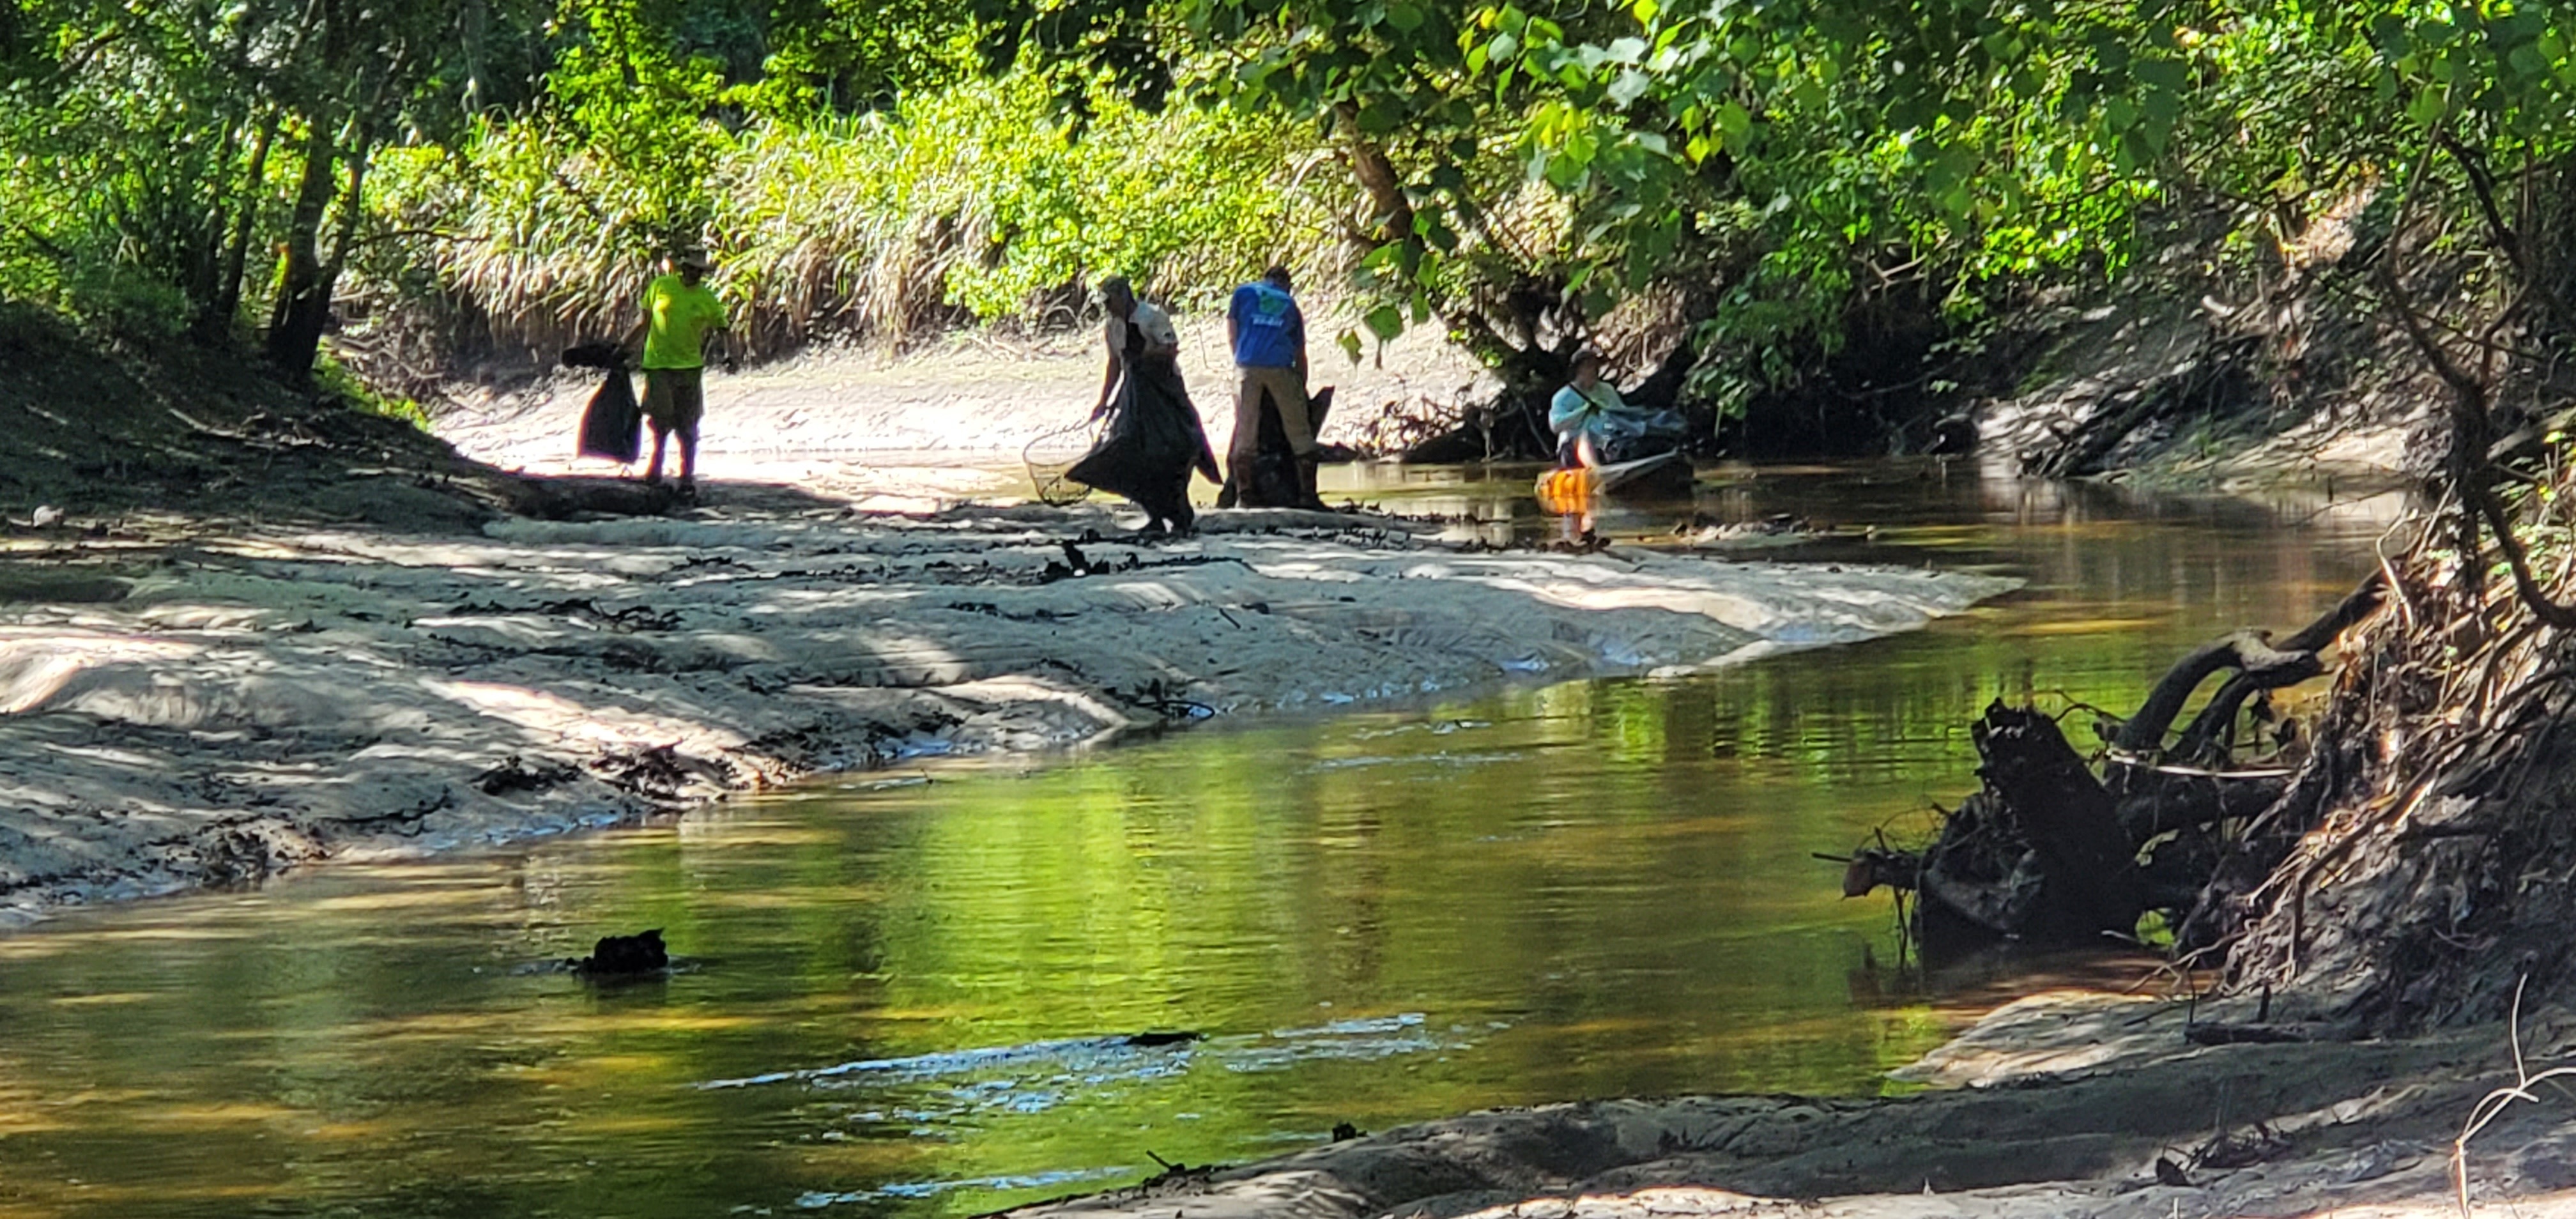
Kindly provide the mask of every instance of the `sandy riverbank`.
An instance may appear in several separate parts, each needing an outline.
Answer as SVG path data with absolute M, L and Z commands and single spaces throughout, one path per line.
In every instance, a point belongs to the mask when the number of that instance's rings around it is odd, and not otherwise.
M 1909 629 L 2004 587 L 1986 579 L 1890 569 L 1783 567 L 1672 553 L 1470 553 L 1386 518 L 1215 514 L 1204 538 L 1149 547 L 1115 540 L 1125 516 L 1108 508 L 942 508 L 1004 489 L 991 460 L 1080 416 L 1098 368 L 1085 344 L 1049 349 L 924 362 L 826 357 L 711 387 L 710 503 L 676 518 L 567 522 L 498 518 L 447 488 L 492 480 L 389 435 L 315 439 L 244 404 L 220 419 L 191 402 L 196 454 L 170 477 L 225 472 L 207 491 L 227 521 L 74 515 L 63 527 L 0 538 L 0 924 L 38 918 L 50 907 L 253 878 L 308 860 L 424 852 L 657 817 L 761 783 L 924 753 L 1057 747 L 1208 715 L 1390 702 L 1503 681 L 1689 666 Z M 1913 1074 L 1943 1092 L 1887 1101 L 1716 1098 L 1603 1101 L 1441 1120 L 1249 1165 L 1036 1209 L 1039 1213 L 1174 1216 L 2106 1215 L 2446 1215 L 2448 1142 L 2476 1099 L 2511 1071 L 2499 1029 L 2410 1043 L 2189 1047 L 2173 1003 L 2044 997 L 2009 1007 Z M 2481 1139 L 2474 1177 L 2482 1213 L 2576 1214 L 2576 1136 L 2560 1106 L 2524 1107 Z M 474 457 L 542 472 L 605 472 L 566 455 L 584 388 L 569 385 L 450 417 L 441 431 Z M 306 483 L 295 519 L 362 515 L 405 527 L 256 524 L 262 495 Z M 2552 1015 L 2526 1038 L 2538 1063 L 2576 1050 L 2576 1020 Z M 1204 410 L 1218 381 L 1194 371 Z
M 1671 553 L 1480 553 L 1435 542 L 1393 518 L 1289 513 L 1212 513 L 1201 538 L 1149 546 L 1121 540 L 1121 517 L 1105 508 L 967 508 L 913 516 L 877 515 L 796 493 L 735 486 L 683 516 L 554 523 L 503 517 L 469 533 L 243 526 L 88 537 L 80 526 L 7 540 L 13 581 L 0 610 L 0 915 L 23 921 L 58 903 L 130 897 L 262 875 L 311 858 L 454 848 L 638 819 L 746 787 L 920 753 L 1061 746 L 1204 715 L 1384 702 L 1510 680 L 1699 665 L 1907 630 L 2010 586 L 1992 578 L 1890 568 L 1786 566 Z
M 1174 1173 L 1144 1186 L 1012 1211 L 1014 1219 L 1394 1219 L 1650 1219 L 1667 1216 L 1769 1215 L 1851 1219 L 2306 1216 L 2436 1219 L 2461 1213 L 2451 1189 L 2451 1144 L 2482 1095 L 2515 1077 L 2503 1030 L 2488 1028 L 2414 1040 L 2194 1046 L 2184 1039 L 2187 1020 L 2249 1020 L 2253 1006 L 2059 991 L 2003 1007 L 1897 1078 L 1939 1090 L 1886 1100 L 1738 1097 L 1606 1100 L 1468 1115 L 1322 1146 L 1261 1164 Z M 2576 1216 L 2576 1111 L 2544 1087 L 2545 1104 L 2519 1106 L 2472 1142 L 2468 1171 L 2476 1215 Z M 2535 1071 L 2576 1051 L 2576 1016 L 2552 1013 L 2525 1021 L 2524 1045 Z
M 1009 489 L 995 468 L 1014 467 L 1032 441 L 1039 456 L 1070 457 L 1090 443 L 1083 424 L 1100 388 L 1103 358 L 1097 333 L 1087 330 L 1006 341 L 964 333 L 921 351 L 823 350 L 733 373 L 710 372 L 702 461 L 710 477 L 790 484 L 876 508 L 914 509 Z M 1415 331 L 1353 363 L 1329 345 L 1316 349 L 1313 385 L 1336 387 L 1336 405 L 1322 436 L 1331 443 L 1366 445 L 1376 430 L 1432 405 L 1446 406 L 1492 390 L 1492 377 L 1435 334 Z M 533 389 L 493 397 L 458 389 L 459 401 L 439 414 L 438 432 L 467 456 L 503 468 L 542 474 L 610 474 L 616 465 L 574 455 L 572 437 L 595 378 L 568 374 Z M 1234 378 L 1218 317 L 1183 317 L 1182 370 L 1214 444 L 1222 454 L 1231 434 Z M 1205 503 L 1215 490 L 1201 483 L 1195 491 Z

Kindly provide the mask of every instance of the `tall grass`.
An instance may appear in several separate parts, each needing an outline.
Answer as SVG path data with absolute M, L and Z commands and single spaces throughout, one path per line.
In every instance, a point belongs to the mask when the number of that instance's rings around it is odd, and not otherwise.
M 714 169 L 703 182 L 674 182 L 608 157 L 546 110 L 483 126 L 460 149 L 408 148 L 385 160 L 375 203 L 386 230 L 415 235 L 387 244 L 375 292 L 433 298 L 440 308 L 471 318 L 498 344 L 541 350 L 578 336 L 612 335 L 632 323 L 633 303 L 659 252 L 676 241 L 701 240 L 719 256 L 717 283 L 757 351 L 846 338 L 899 339 L 957 321 L 1065 321 L 1083 289 L 1109 274 L 1135 275 L 1156 296 L 1201 305 L 1275 260 L 1318 273 L 1339 257 L 1332 210 L 1307 185 L 1329 190 L 1337 174 L 1300 175 L 1324 154 L 1309 130 L 1262 117 L 1178 108 L 1154 116 L 1105 100 L 1093 125 L 1076 139 L 1054 114 L 1044 82 L 1018 77 L 971 81 L 912 99 L 893 112 L 802 121 L 756 118 L 735 129 L 709 121 L 677 138 L 710 142 Z M 407 265 L 432 271 L 403 289 L 391 269 Z

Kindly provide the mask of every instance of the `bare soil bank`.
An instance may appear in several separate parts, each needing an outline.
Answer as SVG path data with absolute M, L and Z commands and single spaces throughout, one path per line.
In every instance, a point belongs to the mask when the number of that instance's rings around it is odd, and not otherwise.
M 2169 1219 L 2173 1216 L 2370 1216 L 2432 1219 L 2461 1213 L 2451 1193 L 2450 1145 L 2480 1097 L 2514 1076 L 2502 1029 L 2455 1032 L 2420 1040 L 2195 1046 L 2184 1039 L 2189 1003 L 2160 999 L 2056 992 L 2010 1004 L 1900 1076 L 1942 1090 L 1887 1101 L 1725 1096 L 1602 1101 L 1493 1112 L 1416 1125 L 1243 1167 L 1177 1171 L 1135 1188 L 1012 1211 L 1014 1216 L 1227 1219 L 1252 1216 L 1609 1219 L 1706 1215 L 1791 1215 L 1862 1219 L 1968 1216 Z M 2546 1105 L 2521 1105 L 2472 1143 L 2468 1165 L 2476 1214 L 2576 1215 L 2576 1108 L 2547 1091 Z M 2576 1021 L 2561 1013 L 2525 1024 L 2525 1051 L 2537 1065 L 2576 1051 Z M 2247 1019 L 2253 1011 L 2200 1005 L 2198 1017 Z

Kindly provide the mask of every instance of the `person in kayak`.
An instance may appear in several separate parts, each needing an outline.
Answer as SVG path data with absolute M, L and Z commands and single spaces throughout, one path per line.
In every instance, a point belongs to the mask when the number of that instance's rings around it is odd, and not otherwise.
M 1553 397 L 1548 421 L 1558 440 L 1558 459 L 1561 467 L 1602 467 L 1678 450 L 1686 433 L 1687 423 L 1673 411 L 1636 407 L 1626 403 L 1615 386 L 1601 376 L 1602 359 L 1598 351 L 1586 346 L 1573 356 L 1571 381 Z

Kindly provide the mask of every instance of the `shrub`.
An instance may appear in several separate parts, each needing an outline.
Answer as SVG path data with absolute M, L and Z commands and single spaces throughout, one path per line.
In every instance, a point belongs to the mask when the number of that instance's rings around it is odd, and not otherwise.
M 426 261 L 445 308 L 481 314 L 495 340 L 538 348 L 624 329 L 656 255 L 676 239 L 702 239 L 720 255 L 716 281 L 758 350 L 777 351 L 822 338 L 902 337 L 947 320 L 1062 322 L 1075 293 L 1109 272 L 1137 276 L 1156 296 L 1205 305 L 1273 260 L 1311 265 L 1334 249 L 1328 209 L 1307 194 L 1297 168 L 1321 153 L 1303 130 L 1264 116 L 1177 107 L 1156 115 L 1104 98 L 1078 138 L 1060 119 L 1044 82 L 1015 75 L 921 93 L 894 110 L 849 116 L 754 116 L 735 129 L 704 118 L 675 138 L 707 150 L 703 225 L 688 233 L 670 162 L 588 139 L 560 106 L 478 126 L 455 152 L 422 145 L 382 159 L 375 204 L 386 229 L 423 234 L 388 250 L 375 290 L 397 292 L 395 266 Z

